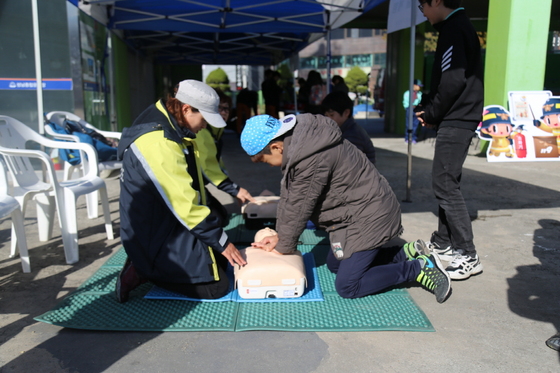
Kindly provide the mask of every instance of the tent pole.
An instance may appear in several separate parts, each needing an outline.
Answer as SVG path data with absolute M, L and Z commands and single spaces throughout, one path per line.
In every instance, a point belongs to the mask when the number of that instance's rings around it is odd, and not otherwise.
M 331 34 L 330 15 L 330 11 L 326 9 L 327 26 L 326 33 L 327 31 L 326 37 L 327 35 L 327 72 L 326 77 L 327 75 L 326 83 L 327 89 L 327 93 L 328 95 L 331 91 Z
M 110 88 L 109 92 L 110 96 L 110 125 L 111 131 L 118 132 L 117 124 L 117 120 L 115 100 L 115 89 L 114 66 L 114 56 L 112 44 L 112 35 L 111 31 L 107 28 L 108 46 L 109 54 L 108 58 L 109 60 Z
M 415 51 L 416 27 L 416 6 L 414 2 L 411 2 L 411 15 L 410 38 L 410 55 L 409 78 L 409 100 L 408 121 L 408 125 L 406 129 L 407 133 L 408 146 L 407 169 L 406 198 L 403 202 L 411 202 L 411 184 L 412 162 L 412 121 L 414 113 L 413 110 L 413 90 Z
M 330 27 L 327 31 L 327 77 L 326 82 L 327 90 L 327 94 L 331 92 L 331 83 L 330 85 L 331 79 L 331 32 Z
M 40 134 L 44 134 L 44 122 L 43 115 L 44 111 L 43 104 L 43 97 L 42 74 L 41 60 L 40 43 L 39 29 L 38 10 L 37 0 L 32 0 L 32 13 L 33 27 L 34 43 L 35 65 L 36 77 L 37 95 L 38 127 L 38 131 Z

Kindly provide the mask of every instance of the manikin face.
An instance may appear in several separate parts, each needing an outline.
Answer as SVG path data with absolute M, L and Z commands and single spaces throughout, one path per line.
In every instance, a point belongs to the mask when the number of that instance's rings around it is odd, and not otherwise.
M 270 145 L 270 149 L 272 154 L 264 154 L 262 159 L 262 163 L 266 163 L 270 165 L 271 166 L 275 166 L 277 167 L 281 166 L 282 162 L 283 150 L 283 142 L 278 142 Z
M 337 111 L 333 110 L 328 110 L 325 112 L 325 116 L 335 121 L 339 127 L 347 120 L 350 114 L 350 110 L 346 109 L 341 116 Z
M 187 122 L 187 128 L 191 130 L 192 132 L 196 134 L 202 129 L 207 127 L 207 123 L 200 112 L 189 105 L 185 104 L 182 108 L 183 114 Z
M 270 228 L 267 227 L 260 230 L 256 233 L 254 238 L 254 242 L 258 242 L 262 241 L 265 237 L 273 236 L 277 235 L 277 232 L 274 230 Z
M 545 124 L 546 124 L 550 127 L 555 128 L 560 128 L 560 114 L 550 114 L 552 115 L 547 115 L 543 117 Z

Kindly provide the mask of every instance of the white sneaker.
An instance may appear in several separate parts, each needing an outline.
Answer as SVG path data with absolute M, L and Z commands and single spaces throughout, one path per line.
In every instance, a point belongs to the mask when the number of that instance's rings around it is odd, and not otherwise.
M 462 254 L 461 252 L 457 251 L 450 245 L 442 249 L 436 242 L 426 242 L 426 243 L 431 253 L 436 253 L 441 260 L 448 263 L 452 262 L 457 256 Z
M 456 280 L 463 280 L 468 278 L 472 275 L 482 272 L 483 268 L 482 264 L 480 262 L 478 255 L 472 256 L 459 254 L 455 256 L 446 269 L 451 279 Z

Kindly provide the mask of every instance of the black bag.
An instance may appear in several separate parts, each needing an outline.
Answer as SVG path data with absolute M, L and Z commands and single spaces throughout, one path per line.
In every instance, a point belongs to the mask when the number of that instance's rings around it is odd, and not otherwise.
M 71 133 L 78 132 L 83 133 L 88 135 L 94 139 L 112 147 L 116 147 L 114 142 L 108 139 L 96 131 L 92 129 L 87 127 L 81 123 L 76 121 L 65 119 L 64 124 L 65 129 Z

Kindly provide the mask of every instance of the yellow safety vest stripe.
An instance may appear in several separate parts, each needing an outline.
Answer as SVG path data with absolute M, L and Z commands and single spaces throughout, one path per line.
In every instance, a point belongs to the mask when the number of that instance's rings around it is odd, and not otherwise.
M 215 186 L 220 185 L 223 181 L 227 179 L 227 175 L 223 171 L 217 158 L 217 149 L 212 135 L 208 129 L 203 129 L 198 132 L 194 142 L 197 146 L 198 152 L 198 158 L 201 163 L 202 171 L 207 179 Z

